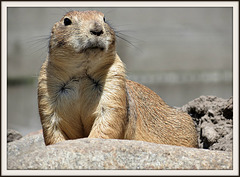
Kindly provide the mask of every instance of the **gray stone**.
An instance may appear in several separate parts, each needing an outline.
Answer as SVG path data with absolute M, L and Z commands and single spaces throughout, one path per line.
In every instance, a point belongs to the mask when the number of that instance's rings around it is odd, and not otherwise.
M 86 139 L 69 140 L 53 145 L 45 146 L 41 130 L 36 132 L 31 133 L 21 139 L 8 143 L 7 166 L 9 170 L 22 169 L 26 169 L 30 170 L 37 169 L 92 169 L 129 169 L 133 170 L 144 169 L 198 169 L 205 170 L 210 169 L 214 170 L 227 169 L 233 169 L 232 158 L 233 136 L 232 127 L 233 129 L 233 116 L 232 118 L 233 105 L 232 98 L 227 100 L 211 96 L 202 96 L 177 109 L 185 111 L 191 115 L 197 128 L 199 144 L 199 149 L 157 144 L 139 141 L 129 140 L 105 139 Z
M 8 129 L 7 132 L 7 141 L 8 143 L 13 141 L 18 140 L 22 138 L 22 136 L 18 131 L 10 129 Z
M 22 139 L 8 144 L 8 169 L 26 169 L 30 170 L 51 169 L 132 169 L 193 169 L 232 169 L 232 152 L 214 151 L 199 149 L 174 146 L 157 144 L 139 141 L 110 139 L 90 139 L 86 138 L 84 139 L 70 140 L 55 144 L 56 145 L 44 146 L 42 134 L 37 135 L 22 138 Z
M 43 141 L 43 136 L 40 132 L 39 134 L 31 136 L 25 136 L 19 140 L 17 140 L 13 142 L 8 143 L 7 150 L 9 155 L 14 157 L 15 156 L 26 154 L 30 152 L 30 151 L 34 151 L 39 149 L 40 148 L 45 148 L 44 139 Z

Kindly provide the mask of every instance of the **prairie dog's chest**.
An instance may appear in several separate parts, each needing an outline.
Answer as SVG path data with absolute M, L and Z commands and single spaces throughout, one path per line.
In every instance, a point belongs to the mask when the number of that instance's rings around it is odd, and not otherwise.
M 79 77 L 73 77 L 66 81 L 56 81 L 56 83 L 52 84 L 53 88 L 52 99 L 53 99 L 56 106 L 56 110 L 59 110 L 60 113 L 64 112 L 69 113 L 69 111 L 74 112 L 75 115 L 77 111 L 80 115 L 81 109 L 85 108 L 86 106 L 90 107 L 98 100 L 99 100 L 102 93 L 103 87 L 101 81 L 93 79 L 91 76 L 87 75 Z

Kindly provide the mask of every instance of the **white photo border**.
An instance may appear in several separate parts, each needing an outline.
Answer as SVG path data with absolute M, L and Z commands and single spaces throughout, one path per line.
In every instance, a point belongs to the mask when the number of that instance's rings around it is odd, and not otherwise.
M 53 1 L 3 1 L 1 3 L 2 27 L 1 42 L 2 46 L 1 51 L 1 108 L 1 155 L 1 175 L 28 176 L 35 176 L 50 175 L 54 176 L 71 175 L 104 175 L 104 176 L 111 175 L 141 175 L 139 176 L 148 175 L 173 175 L 177 176 L 182 175 L 190 176 L 199 175 L 239 175 L 239 142 L 238 144 L 239 136 L 239 71 L 239 5 L 238 1 L 172 1 L 101 1 L 58 1 L 57 3 Z M 11 7 L 79 7 L 85 7 L 159 7 L 233 7 L 233 108 L 233 140 L 234 138 L 233 147 L 233 170 L 157 170 L 69 170 L 7 170 L 7 8 Z

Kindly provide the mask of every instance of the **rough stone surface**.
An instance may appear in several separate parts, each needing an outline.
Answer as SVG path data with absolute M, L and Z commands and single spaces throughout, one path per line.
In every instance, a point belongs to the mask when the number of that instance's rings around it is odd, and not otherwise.
M 8 148 L 8 156 L 7 167 L 9 170 L 18 169 L 103 169 L 177 169 L 232 169 L 232 129 L 233 113 L 232 98 L 227 100 L 211 96 L 202 96 L 184 105 L 181 109 L 189 113 L 192 117 L 197 127 L 199 142 L 199 149 L 157 144 L 139 141 L 110 139 L 86 139 L 70 140 L 53 145 L 45 146 L 41 130 L 27 135 L 20 139 L 7 144 Z
M 43 138 L 43 134 L 41 133 L 40 133 L 32 136 L 25 136 L 19 140 L 14 141 L 7 144 L 7 149 L 9 157 L 13 157 L 12 161 L 13 160 L 19 155 L 23 155 L 23 156 L 31 152 L 32 151 L 37 150 L 46 146 L 45 145 Z M 8 161 L 11 161 L 10 158 L 8 158 Z
M 8 169 L 27 169 L 31 170 L 42 169 L 119 169 L 195 169 L 232 169 L 232 156 L 231 152 L 215 151 L 166 145 L 162 145 L 138 141 L 107 139 L 89 139 L 87 138 L 75 140 L 70 140 L 46 147 L 43 142 L 42 134 L 30 136 L 8 144 Z M 27 144 L 24 142 L 30 142 Z
M 198 138 L 199 148 L 201 148 L 213 150 L 232 151 L 233 139 L 233 98 L 225 99 L 219 98 L 215 96 L 202 96 L 195 99 L 182 107 L 181 109 L 189 114 L 193 119 L 195 123 L 198 134 Z
M 21 139 L 22 137 L 22 136 L 18 131 L 10 129 L 8 129 L 7 134 L 7 143 L 17 140 Z

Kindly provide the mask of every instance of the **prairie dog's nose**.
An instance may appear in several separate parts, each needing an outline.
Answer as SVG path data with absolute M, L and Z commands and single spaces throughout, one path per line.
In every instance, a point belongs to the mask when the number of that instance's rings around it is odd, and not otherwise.
M 90 31 L 91 35 L 101 36 L 99 35 L 103 34 L 103 29 L 101 25 L 102 24 L 97 23 L 99 22 L 94 22 L 93 26 L 90 28 Z

